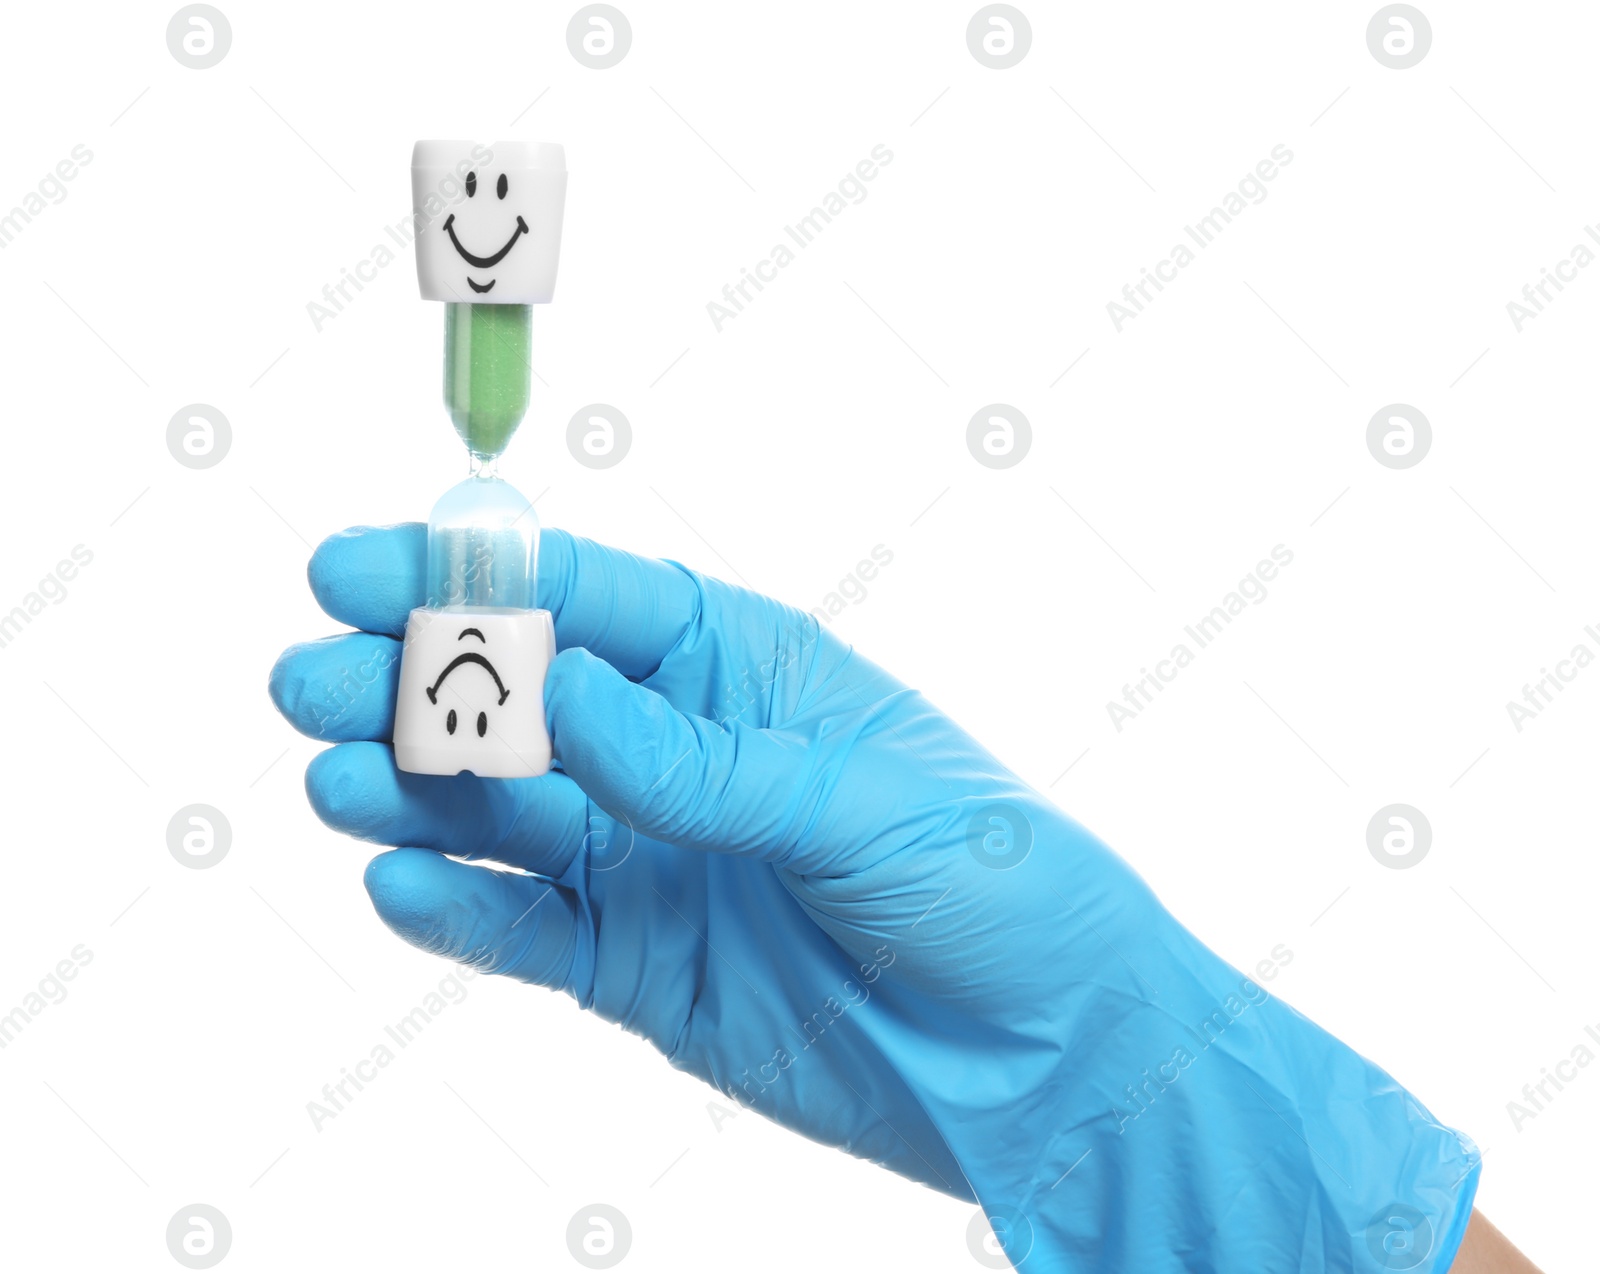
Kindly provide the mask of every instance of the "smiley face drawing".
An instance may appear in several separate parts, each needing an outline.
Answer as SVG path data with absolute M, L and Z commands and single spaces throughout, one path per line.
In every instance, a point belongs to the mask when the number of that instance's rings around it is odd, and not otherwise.
M 542 304 L 552 300 L 558 262 L 566 177 L 563 147 L 553 144 L 500 141 L 491 145 L 464 141 L 418 141 L 414 147 L 412 163 L 413 211 L 419 284 L 423 300 L 488 304 Z
M 438 706 L 440 693 L 446 682 L 458 669 L 476 667 L 482 669 L 492 681 L 497 694 L 493 706 L 503 706 L 511 692 L 488 656 L 476 650 L 468 650 L 455 656 L 438 675 L 432 685 L 424 689 L 430 703 Z M 463 710 L 468 716 L 482 700 L 482 693 L 472 693 L 460 687 L 459 683 L 453 689 L 453 697 L 458 699 Z M 476 712 L 475 726 L 477 736 L 482 739 L 490 730 L 487 709 L 481 709 Z M 455 707 L 449 707 L 445 719 L 446 734 L 455 735 L 462 716 Z M 458 636 L 458 643 L 471 637 L 486 646 L 488 641 L 479 627 L 470 626 L 463 629 Z
M 442 226 L 459 256 L 470 265 L 482 270 L 490 270 L 504 260 L 516 245 L 519 237 L 529 232 L 526 222 L 520 214 L 516 217 L 516 228 L 500 249 L 492 255 L 484 257 L 473 254 L 463 246 L 454 229 L 455 215 L 452 211 Z M 473 292 L 481 295 L 490 292 L 498 281 L 492 277 L 484 284 L 469 276 L 467 282 Z M 465 180 L 465 188 L 470 199 L 478 193 L 476 171 L 468 171 Z M 503 200 L 509 191 L 508 174 L 500 173 L 497 184 L 497 196 Z

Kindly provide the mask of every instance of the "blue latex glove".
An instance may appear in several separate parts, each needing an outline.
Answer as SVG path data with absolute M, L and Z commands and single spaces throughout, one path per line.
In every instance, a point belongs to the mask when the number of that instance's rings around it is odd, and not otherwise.
M 673 1064 L 783 1124 L 985 1208 L 1012 1259 L 1031 1271 L 1448 1271 L 1469 1217 L 1478 1153 L 1387 1075 L 1220 960 L 1171 916 L 1126 863 L 1015 776 L 934 707 L 796 610 L 673 564 L 636 558 L 553 530 L 543 534 L 538 604 L 553 613 L 560 652 L 547 677 L 547 719 L 560 771 L 518 782 L 399 774 L 389 747 L 401 631 L 423 596 L 424 527 L 409 525 L 338 534 L 316 550 L 308 575 L 325 611 L 360 631 L 290 648 L 271 673 L 273 700 L 298 729 L 337 745 L 314 758 L 306 779 L 311 804 L 330 827 L 396 848 L 373 859 L 365 880 L 378 914 L 403 938 L 434 953 L 555 989 L 656 1044 Z M 490 859 L 520 872 L 456 860 Z

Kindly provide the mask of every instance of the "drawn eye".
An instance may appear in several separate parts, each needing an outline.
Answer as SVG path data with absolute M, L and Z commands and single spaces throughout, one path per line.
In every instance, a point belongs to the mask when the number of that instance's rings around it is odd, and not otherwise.
M 453 735 L 457 726 L 457 712 L 452 708 L 448 713 L 446 723 L 447 729 L 447 733 Z
M 477 732 L 480 738 L 485 736 L 488 727 L 486 713 L 480 712 L 477 718 Z
M 475 195 L 477 180 L 475 172 L 469 172 L 465 179 L 466 192 L 469 198 Z
M 504 199 L 508 191 L 508 182 L 506 174 L 502 173 L 499 178 L 497 184 L 497 194 L 500 199 Z

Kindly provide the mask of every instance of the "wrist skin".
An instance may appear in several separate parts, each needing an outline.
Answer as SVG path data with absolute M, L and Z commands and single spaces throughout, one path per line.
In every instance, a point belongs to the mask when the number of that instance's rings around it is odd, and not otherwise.
M 1450 1274 L 1540 1274 L 1538 1268 L 1506 1239 L 1481 1212 L 1474 1210 L 1457 1256 L 1450 1270 Z

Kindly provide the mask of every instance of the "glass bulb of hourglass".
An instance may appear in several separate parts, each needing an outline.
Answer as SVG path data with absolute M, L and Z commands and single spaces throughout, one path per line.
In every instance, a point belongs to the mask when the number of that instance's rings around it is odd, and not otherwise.
M 539 525 L 531 502 L 510 484 L 482 470 L 451 488 L 437 502 L 430 515 L 427 544 L 428 606 L 434 609 L 483 608 L 533 609 L 536 605 L 536 589 Z

